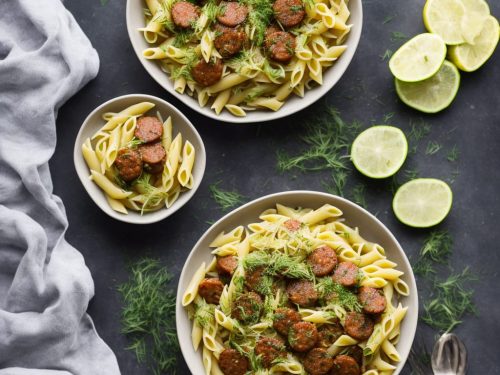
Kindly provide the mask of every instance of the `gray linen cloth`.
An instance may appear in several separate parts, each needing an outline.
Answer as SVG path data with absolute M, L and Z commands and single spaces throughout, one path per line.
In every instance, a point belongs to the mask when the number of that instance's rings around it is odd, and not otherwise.
M 120 374 L 115 355 L 97 334 L 92 321 L 86 312 L 89 301 L 94 295 L 93 280 L 81 254 L 64 240 L 64 234 L 68 225 L 64 207 L 60 199 L 54 195 L 48 164 L 56 145 L 55 119 L 59 107 L 97 74 L 99 64 L 98 55 L 71 15 L 59 0 L 0 0 L 0 375 L 107 374 Z M 67 161 L 72 164 L 72 156 L 68 154 Z

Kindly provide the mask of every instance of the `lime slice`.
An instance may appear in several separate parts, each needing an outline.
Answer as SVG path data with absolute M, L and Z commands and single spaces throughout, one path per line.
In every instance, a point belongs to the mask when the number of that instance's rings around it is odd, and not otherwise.
M 483 25 L 486 19 L 490 14 L 490 10 L 488 4 L 483 0 L 461 0 L 465 7 L 466 11 L 461 21 L 461 28 L 463 37 L 466 42 L 470 44 L 474 44 L 474 40 L 480 33 L 483 27 Z
M 446 46 L 442 38 L 435 34 L 425 33 L 416 36 L 400 47 L 393 55 L 389 62 L 389 67 L 393 75 L 399 80 L 407 82 L 415 82 L 424 80 L 434 75 L 440 68 L 446 56 Z
M 448 107 L 452 102 L 457 94 L 460 82 L 460 74 L 456 66 L 449 62 L 445 61 L 438 72 L 434 76 L 423 81 L 410 83 L 401 81 L 397 79 L 395 81 L 396 91 L 400 99 L 407 105 L 422 112 L 429 113 L 436 113 Z
M 385 178 L 394 175 L 402 166 L 406 158 L 408 150 L 408 144 L 404 133 L 398 128 L 392 126 L 380 125 L 371 127 L 359 134 L 352 144 L 351 153 L 351 158 L 356 169 L 364 175 L 373 178 Z
M 393 209 L 396 216 L 401 222 L 409 226 L 421 228 L 431 227 L 441 222 L 448 214 L 451 208 L 453 195 L 449 186 L 443 181 L 437 179 L 425 178 L 421 179 L 416 179 L 406 183 L 398 189 L 393 200 Z
M 427 0 L 423 12 L 423 18 L 426 29 L 430 32 L 440 35 L 447 45 L 448 44 L 453 45 L 462 43 L 465 41 L 462 34 L 461 22 L 466 10 L 461 0 Z
M 493 16 L 488 16 L 483 24 L 483 27 L 480 33 L 474 40 L 474 44 L 465 43 L 457 46 L 452 46 L 450 49 L 449 56 L 452 62 L 460 69 L 464 71 L 471 72 L 480 68 L 492 55 L 499 41 L 500 30 L 498 22 Z

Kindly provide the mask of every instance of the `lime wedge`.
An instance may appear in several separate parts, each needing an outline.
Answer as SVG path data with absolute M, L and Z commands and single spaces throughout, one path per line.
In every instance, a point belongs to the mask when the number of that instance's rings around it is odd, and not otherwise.
M 462 33 L 461 22 L 466 10 L 461 0 L 427 0 L 423 12 L 423 18 L 426 29 L 430 32 L 440 35 L 446 44 L 453 45 L 462 43 L 465 41 Z
M 397 79 L 407 82 L 415 82 L 424 80 L 434 75 L 440 68 L 446 56 L 446 46 L 442 38 L 435 34 L 425 33 L 416 36 L 400 47 L 393 55 L 389 62 L 389 67 L 392 73 Z
M 422 112 L 429 113 L 436 113 L 448 107 L 454 99 L 458 91 L 460 82 L 460 74 L 456 66 L 449 62 L 445 61 L 438 72 L 433 76 L 423 81 L 410 83 L 401 81 L 397 79 L 395 81 L 396 91 L 400 99 L 407 105 Z
M 483 0 L 461 0 L 461 1 L 465 7 L 466 11 L 461 21 L 461 28 L 463 37 L 466 42 L 470 44 L 474 44 L 474 40 L 480 33 L 483 27 L 484 23 L 486 19 L 490 14 L 490 10 L 488 4 Z
M 425 178 L 413 180 L 402 185 L 397 191 L 393 200 L 393 209 L 396 216 L 402 223 L 412 227 L 424 228 L 436 225 L 442 221 L 448 214 L 451 208 L 453 195 L 449 186 L 443 181 L 437 179 Z
M 449 52 L 449 56 L 452 62 L 460 69 L 464 71 L 471 72 L 480 68 L 491 56 L 495 50 L 499 40 L 500 30 L 498 21 L 492 16 L 488 16 L 483 24 L 483 27 L 480 33 L 474 40 L 474 44 L 465 43 L 457 46 L 452 46 Z
M 351 158 L 356 169 L 364 175 L 373 178 L 386 178 L 395 174 L 402 166 L 406 158 L 408 150 L 408 144 L 404 133 L 398 128 L 392 126 L 380 125 L 371 127 L 359 134 L 352 144 L 351 153 Z

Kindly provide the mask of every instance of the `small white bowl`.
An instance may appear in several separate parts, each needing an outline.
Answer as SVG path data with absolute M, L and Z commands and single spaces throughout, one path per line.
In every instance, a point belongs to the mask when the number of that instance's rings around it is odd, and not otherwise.
M 125 222 L 135 224 L 149 224 L 162 220 L 171 215 L 189 201 L 199 187 L 205 171 L 206 157 L 205 149 L 202 139 L 193 125 L 181 112 L 168 102 L 154 96 L 139 94 L 129 94 L 112 99 L 102 104 L 90 113 L 82 124 L 76 139 L 74 149 L 74 164 L 78 175 L 83 185 L 90 197 L 102 211 L 113 218 Z M 103 126 L 105 122 L 101 116 L 107 112 L 119 112 L 129 106 L 144 101 L 152 102 L 156 105 L 148 112 L 155 115 L 158 110 L 164 118 L 172 117 L 174 134 L 180 132 L 184 140 L 189 140 L 195 148 L 196 156 L 193 172 L 194 184 L 192 189 L 182 193 L 170 208 L 165 208 L 142 214 L 129 210 L 127 214 L 122 214 L 115 211 L 110 207 L 103 192 L 94 182 L 89 179 L 89 169 L 82 155 L 81 147 L 85 140 L 90 137 Z
M 192 324 L 185 309 L 181 303 L 183 295 L 194 273 L 199 267 L 202 262 L 210 262 L 213 256 L 210 252 L 209 245 L 222 230 L 227 232 L 237 226 L 244 225 L 257 221 L 259 216 L 264 210 L 275 207 L 276 203 L 296 207 L 318 208 L 327 203 L 338 207 L 342 212 L 347 224 L 359 228 L 361 235 L 368 240 L 378 243 L 384 247 L 388 259 L 397 263 L 397 269 L 405 272 L 402 278 L 410 287 L 410 296 L 401 298 L 402 306 L 409 306 L 406 316 L 401 324 L 401 335 L 396 347 L 401 357 L 401 361 L 397 365 L 394 375 L 399 374 L 405 364 L 412 345 L 417 326 L 418 314 L 418 299 L 416 283 L 411 266 L 401 246 L 389 230 L 373 215 L 359 206 L 343 198 L 324 193 L 311 191 L 290 191 L 268 195 L 248 203 L 226 215 L 209 228 L 194 246 L 185 263 L 178 283 L 176 313 L 176 322 L 179 342 L 184 357 L 189 368 L 193 374 L 203 374 L 204 370 L 202 362 L 201 350 L 197 352 L 194 351 L 190 335 Z
M 145 27 L 145 23 L 143 10 L 145 6 L 144 0 L 127 0 L 126 13 L 127 30 L 134 50 L 145 69 L 156 82 L 174 96 L 181 100 L 185 105 L 206 116 L 221 121 L 235 123 L 256 123 L 274 120 L 291 115 L 311 105 L 325 95 L 341 78 L 351 61 L 357 48 L 361 35 L 363 18 L 361 0 L 349 0 L 350 17 L 348 23 L 353 25 L 344 43 L 348 48 L 333 65 L 326 70 L 323 75 L 323 84 L 306 91 L 303 99 L 293 94 L 288 98 L 283 106 L 278 111 L 262 110 L 248 111 L 246 117 L 237 117 L 225 110 L 218 115 L 208 106 L 200 107 L 196 99 L 185 94 L 180 94 L 174 90 L 173 83 L 165 72 L 161 70 L 160 65 L 157 61 L 145 59 L 141 54 L 145 49 L 153 46 L 147 43 L 139 29 Z

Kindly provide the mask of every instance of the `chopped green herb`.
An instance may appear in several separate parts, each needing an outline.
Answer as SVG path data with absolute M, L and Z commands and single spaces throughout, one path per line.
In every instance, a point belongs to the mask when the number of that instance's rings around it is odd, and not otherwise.
M 163 190 L 152 185 L 150 181 L 152 176 L 148 173 L 143 172 L 140 177 L 136 179 L 133 183 L 134 189 L 138 191 L 143 197 L 141 211 L 141 215 L 145 212 L 155 208 L 162 203 L 162 201 L 166 198 L 168 194 Z
M 358 184 L 353 188 L 352 193 L 352 197 L 353 201 L 359 205 L 364 208 L 367 208 L 367 205 L 365 195 L 365 186 L 362 184 Z
M 404 171 L 405 176 L 408 182 L 414 179 L 418 178 L 419 174 L 419 171 L 416 169 L 408 169 Z
M 441 281 L 435 280 L 432 289 L 434 298 L 424 304 L 424 314 L 421 319 L 430 326 L 441 331 L 449 332 L 462 322 L 463 316 L 468 313 L 476 314 L 476 308 L 473 301 L 473 291 L 465 287 L 472 281 L 477 280 L 477 277 L 470 272 L 466 267 L 461 273 L 449 275 L 447 279 Z
M 416 274 L 426 277 L 435 273 L 433 262 L 441 264 L 445 264 L 450 256 L 453 244 L 453 240 L 448 231 L 433 230 L 425 240 L 420 252 L 419 257 L 413 268 Z
M 290 10 L 293 12 L 298 12 L 302 10 L 303 10 L 303 6 L 299 5 L 294 5 L 290 7 Z
M 223 190 L 219 188 L 220 181 L 216 183 L 209 186 L 213 198 L 223 211 L 228 211 L 228 210 L 237 206 L 243 203 L 245 197 L 236 191 L 229 191 Z
M 447 156 L 447 160 L 451 162 L 454 162 L 458 160 L 459 156 L 459 151 L 457 147 L 457 145 L 454 145 L 450 151 L 448 152 Z
M 323 277 L 325 278 L 318 279 L 316 284 L 316 288 L 321 299 L 323 299 L 327 304 L 333 302 L 345 308 L 350 311 L 361 311 L 361 305 L 358 299 L 356 294 L 351 291 L 347 288 L 333 281 L 332 277 Z
M 253 39 L 253 43 L 259 46 L 263 43 L 266 30 L 274 13 L 272 6 L 272 2 L 268 0 L 244 0 L 244 3 L 250 7 L 251 11 L 249 12 L 248 19 L 249 23 L 253 26 L 255 30 Z
M 428 155 L 433 155 L 437 153 L 442 147 L 443 146 L 434 141 L 429 141 L 425 152 Z
M 392 42 L 403 41 L 407 40 L 409 37 L 405 34 L 401 32 L 395 31 L 396 32 L 391 32 L 391 40 Z
M 412 121 L 411 119 L 410 124 L 411 129 L 409 135 L 410 140 L 414 142 L 418 142 L 429 134 L 431 129 L 431 125 L 421 120 L 418 122 Z
M 456 180 L 456 179 L 460 174 L 460 170 L 459 172 L 458 168 L 453 171 L 452 172 L 451 178 L 450 179 L 450 183 L 453 184 Z
M 382 23 L 382 24 L 386 24 L 392 21 L 395 17 L 395 15 L 389 15 L 385 17 Z
M 118 287 L 124 301 L 124 305 L 121 316 L 122 332 L 130 338 L 132 342 L 127 349 L 134 350 L 138 362 L 147 362 L 154 374 L 166 373 L 175 374 L 177 366 L 177 355 L 179 351 L 175 321 L 175 311 L 176 299 L 174 291 L 167 287 L 173 276 L 155 259 L 145 258 L 135 263 L 131 268 L 131 275 L 128 281 Z
M 323 185 L 325 189 L 328 193 L 344 197 L 344 189 L 347 181 L 348 173 L 344 170 L 340 170 L 332 172 L 332 177 L 333 185 L 327 183 L 327 182 L 323 181 L 322 185 Z
M 380 55 L 381 60 L 384 61 L 389 60 L 392 56 L 394 52 L 392 50 L 388 49 L 383 53 L 385 54 Z
M 383 117 L 382 121 L 384 124 L 388 124 L 390 120 L 394 117 L 395 113 L 396 112 L 390 112 L 386 114 Z
M 101 6 L 104 6 L 108 4 L 109 0 L 100 0 Z

